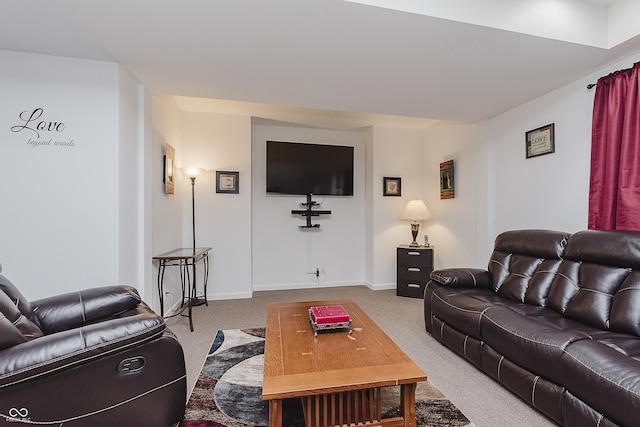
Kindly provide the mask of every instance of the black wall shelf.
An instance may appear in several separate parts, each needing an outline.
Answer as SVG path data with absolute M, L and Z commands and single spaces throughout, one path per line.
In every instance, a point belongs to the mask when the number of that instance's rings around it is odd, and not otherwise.
M 323 215 L 327 215 L 331 214 L 331 210 L 313 210 L 314 207 L 320 205 L 318 203 L 312 200 L 312 195 L 308 194 L 306 202 L 299 204 L 306 208 L 303 210 L 293 210 L 290 212 L 294 215 L 300 215 L 306 218 L 306 224 L 298 227 L 302 229 L 318 228 L 321 226 L 318 224 L 312 224 L 312 217 Z

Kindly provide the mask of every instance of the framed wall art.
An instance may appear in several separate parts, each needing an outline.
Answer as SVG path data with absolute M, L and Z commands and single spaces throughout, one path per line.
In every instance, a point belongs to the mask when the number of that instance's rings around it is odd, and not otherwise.
M 216 193 L 220 193 L 239 194 L 239 172 L 235 171 L 216 171 Z
M 451 199 L 455 197 L 455 184 L 454 177 L 455 179 L 454 168 L 454 160 L 451 160 L 440 163 L 440 199 Z
M 383 196 L 401 196 L 401 178 L 397 177 L 383 177 Z
M 167 143 L 165 148 L 164 165 L 164 174 L 163 179 L 165 194 L 174 194 L 174 185 L 175 163 L 175 149 L 171 145 Z
M 534 157 L 555 152 L 554 123 L 529 131 L 525 133 L 526 153 L 526 158 Z

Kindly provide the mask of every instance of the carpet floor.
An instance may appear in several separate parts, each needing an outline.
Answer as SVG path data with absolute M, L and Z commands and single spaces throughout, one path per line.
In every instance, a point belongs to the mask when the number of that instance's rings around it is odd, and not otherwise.
M 261 400 L 264 354 L 264 328 L 218 331 L 215 337 L 188 403 L 184 420 L 179 427 L 231 427 L 268 426 L 268 403 Z M 428 382 L 419 383 L 416 393 L 417 426 L 450 427 L 470 427 L 474 426 L 441 392 Z M 301 406 L 298 399 L 285 400 L 283 415 L 283 426 L 293 427 L 304 426 Z M 384 417 L 399 416 L 399 387 L 387 387 L 382 390 L 382 405 Z

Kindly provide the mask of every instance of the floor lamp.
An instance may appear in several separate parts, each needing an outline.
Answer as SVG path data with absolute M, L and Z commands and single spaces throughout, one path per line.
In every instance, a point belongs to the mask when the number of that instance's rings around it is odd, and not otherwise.
M 195 182 L 198 175 L 202 174 L 202 169 L 198 168 L 186 168 L 185 173 L 191 181 L 192 210 L 192 247 L 195 252 L 196 244 L 195 219 L 195 194 L 194 190 L 195 188 Z
M 191 181 L 192 210 L 192 248 L 195 255 L 196 248 L 196 238 L 195 215 L 195 183 L 197 176 L 203 172 L 203 169 L 199 168 L 192 168 L 194 167 L 185 169 L 185 173 Z M 191 298 L 191 305 L 201 305 L 205 303 L 205 299 L 200 299 L 197 297 Z M 193 280 L 196 281 L 195 274 L 196 274 L 195 267 L 195 259 L 193 262 Z

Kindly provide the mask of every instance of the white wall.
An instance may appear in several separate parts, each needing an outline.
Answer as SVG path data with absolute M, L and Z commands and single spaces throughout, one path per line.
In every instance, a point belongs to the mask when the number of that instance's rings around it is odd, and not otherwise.
M 434 216 L 427 229 L 436 247 L 436 263 L 438 268 L 458 266 L 486 266 L 496 236 L 504 230 L 539 228 L 573 232 L 587 228 L 592 113 L 595 90 L 587 90 L 587 84 L 596 82 L 598 78 L 619 69 L 628 68 L 640 59 L 640 54 L 620 61 L 546 95 L 480 123 L 471 125 L 455 124 L 438 125 L 427 130 L 427 149 L 425 159 L 425 170 L 431 171 L 425 179 L 427 187 L 427 203 Z M 525 159 L 525 132 L 551 123 L 555 123 L 555 153 Z M 437 163 L 450 158 L 455 160 L 456 186 L 456 199 L 437 201 Z
M 400 129 L 373 126 L 367 148 L 371 152 L 366 165 L 371 172 L 367 182 L 368 190 L 371 194 L 370 212 L 371 218 L 371 225 L 367 232 L 370 237 L 370 254 L 367 258 L 367 285 L 374 289 L 396 288 L 396 249 L 399 244 L 409 244 L 412 240 L 409 222 L 399 219 L 406 204 L 413 198 L 425 199 L 423 180 L 424 174 L 424 131 Z M 383 196 L 383 177 L 401 177 L 401 197 L 391 196 Z M 426 221 L 421 225 L 418 243 L 422 242 Z
M 149 95 L 131 75 L 114 63 L 0 51 L 0 90 L 4 97 L 0 107 L 0 178 L 4 184 L 0 255 L 5 274 L 31 299 L 89 287 L 131 281 L 157 309 L 151 256 L 190 243 L 190 182 L 178 173 L 174 196 L 164 195 L 162 181 L 162 157 L 166 141 L 176 148 L 177 166 L 194 165 L 210 169 L 196 183 L 198 245 L 213 245 L 209 297 L 213 299 L 249 297 L 253 290 L 318 286 L 308 272 L 317 266 L 326 268 L 321 286 L 366 284 L 375 289 L 393 286 L 395 279 L 395 245 L 410 241 L 408 226 L 397 218 L 408 200 L 415 196 L 424 198 L 435 218 L 421 225 L 436 246 L 436 267 L 485 265 L 497 233 L 513 228 L 547 228 L 571 231 L 586 228 L 592 103 L 594 93 L 585 88 L 599 77 L 640 60 L 640 55 L 625 59 L 551 93 L 484 122 L 472 125 L 440 125 L 423 132 L 375 127 L 353 131 L 331 131 L 290 126 L 251 125 L 251 117 L 181 112 L 171 97 L 153 97 L 153 131 L 149 125 Z M 331 216 L 317 218 L 322 228 L 308 233 L 297 229 L 304 219 L 289 214 L 303 199 L 293 196 L 267 196 L 264 191 L 264 141 L 271 139 L 353 145 L 356 149 L 356 196 L 324 198 L 324 208 L 334 211 Z M 525 160 L 524 132 L 549 123 L 556 123 L 556 153 Z M 439 200 L 438 164 L 453 157 L 456 169 L 456 199 Z M 240 171 L 240 195 L 215 194 L 215 170 Z M 51 122 L 60 130 L 35 132 L 21 127 L 36 108 L 44 109 L 39 121 Z M 403 187 L 403 198 L 382 197 L 382 176 L 401 176 Z M 177 281 L 174 276 L 168 285 L 175 294 Z M 74 143 L 67 146 L 55 145 L 56 141 Z M 33 140 L 48 143 L 33 147 Z
M 622 60 L 600 71 L 496 117 L 491 120 L 491 140 L 495 166 L 490 184 L 493 189 L 495 210 L 489 226 L 494 235 L 507 229 L 526 228 L 545 228 L 573 232 L 587 228 L 590 163 L 592 110 L 595 90 L 586 89 L 587 83 L 595 83 L 599 77 L 622 68 L 629 68 L 640 56 Z M 525 157 L 525 132 L 555 122 L 555 153 L 527 159 Z
M 181 247 L 192 247 L 192 183 L 180 170 L 176 171 L 174 195 L 164 194 L 163 177 L 163 158 L 166 142 L 175 148 L 176 168 L 197 167 L 206 170 L 196 180 L 194 189 L 196 225 L 196 246 L 201 247 L 212 247 L 210 254 L 210 270 L 207 293 L 207 297 L 212 300 L 251 297 L 251 118 L 242 116 L 187 112 L 181 111 L 171 97 L 157 96 L 153 97 L 154 156 L 153 253 L 157 255 Z M 215 181 L 216 171 L 240 171 L 240 194 L 217 194 Z M 165 300 L 165 311 L 179 302 L 180 283 L 177 269 L 168 268 L 165 272 L 164 288 L 170 293 Z M 198 291 L 202 292 L 202 269 L 198 270 Z M 157 275 L 157 263 L 153 269 Z
M 365 153 L 364 134 L 359 131 L 335 131 L 296 127 L 254 125 L 252 135 L 252 166 L 253 172 L 252 197 L 252 235 L 251 250 L 253 290 L 281 289 L 320 286 L 351 285 L 364 284 L 365 198 Z M 298 205 L 306 200 L 303 196 L 266 194 L 265 171 L 265 143 L 270 140 L 354 146 L 354 196 L 318 196 L 313 199 L 323 203 L 322 209 L 331 210 L 333 214 L 316 217 L 313 222 L 320 224 L 320 229 L 300 230 L 299 226 L 305 224 L 305 219 L 291 214 L 291 210 L 302 208 Z M 315 283 L 315 275 L 307 274 L 317 267 L 323 267 L 326 274 L 320 276 L 320 284 Z
M 165 147 L 168 142 L 175 150 L 176 164 L 180 164 L 183 155 L 182 144 L 182 112 L 172 98 L 167 96 L 154 96 L 152 100 L 152 123 L 151 176 L 151 180 L 148 185 L 152 196 L 151 219 L 152 239 L 151 248 L 152 256 L 158 255 L 183 246 L 183 199 L 186 198 L 187 181 L 179 172 L 174 175 L 175 180 L 174 194 L 166 194 L 163 183 Z M 181 294 L 179 276 L 177 269 L 170 268 L 165 270 L 164 291 L 170 293 L 165 299 L 165 310 L 167 311 L 179 301 L 179 295 Z M 154 308 L 159 309 L 157 291 L 147 298 Z M 158 264 L 152 264 L 153 277 L 157 278 Z
M 146 191 L 148 181 L 146 161 L 150 156 L 149 150 L 151 142 L 148 129 L 151 119 L 146 113 L 150 104 L 150 97 L 143 87 L 127 70 L 120 66 L 119 71 L 119 176 L 119 258 L 119 283 L 130 284 L 137 287 L 143 299 L 151 298 L 153 289 L 148 261 L 151 257 L 150 244 L 150 228 L 145 227 L 151 221 L 150 210 L 151 198 L 146 195 L 151 193 Z
M 426 132 L 425 154 L 423 167 L 426 173 L 424 177 L 426 202 L 434 218 L 425 222 L 430 242 L 434 246 L 435 268 L 443 268 L 467 266 L 486 266 L 486 259 L 479 260 L 477 250 L 476 242 L 481 239 L 486 228 L 487 208 L 487 185 L 485 176 L 486 162 L 482 160 L 484 155 L 484 128 L 481 124 L 471 125 L 440 124 L 429 128 Z M 440 163 L 454 160 L 454 183 L 455 197 L 451 199 L 440 199 Z
M 208 286 L 208 299 L 246 298 L 251 296 L 251 245 L 252 239 L 251 206 L 252 188 L 251 150 L 251 118 L 244 116 L 183 112 L 182 116 L 183 132 L 183 139 L 181 160 L 178 166 L 204 168 L 207 172 L 197 177 L 195 185 L 196 245 L 200 247 L 213 247 L 210 256 L 210 270 Z M 183 198 L 183 245 L 189 248 L 192 244 L 192 214 L 191 183 L 189 179 L 184 179 L 182 184 Z M 239 171 L 239 194 L 216 193 L 216 171 Z
M 593 92 L 586 89 L 587 79 L 573 84 L 494 118 L 492 122 L 491 143 L 493 147 L 494 164 L 501 166 L 494 169 L 491 184 L 493 188 L 495 209 L 490 228 L 497 234 L 507 229 L 530 228 L 539 228 L 575 231 L 586 228 L 587 224 L 591 133 L 591 116 L 593 105 Z M 525 159 L 525 132 L 555 122 L 555 153 Z
M 119 86 L 119 66 L 113 63 L 0 51 L 0 91 L 3 99 L 0 105 L 0 180 L 3 184 L 3 205 L 0 224 L 0 261 L 4 268 L 4 274 L 20 288 L 29 300 L 87 287 L 118 283 L 120 278 L 119 233 L 120 186 L 119 155 L 119 97 L 124 93 Z M 56 131 L 20 129 L 16 126 L 34 127 L 36 122 L 26 123 L 27 117 L 38 107 L 44 111 L 37 121 L 63 123 Z M 31 146 L 29 141 L 43 141 L 45 145 Z M 59 141 L 70 145 L 54 145 Z
M 423 196 L 422 152 L 424 135 L 422 131 L 382 128 L 348 131 L 334 131 L 282 125 L 251 124 L 251 117 L 204 113 L 182 112 L 169 97 L 154 97 L 154 165 L 160 171 L 165 141 L 175 146 L 178 166 L 198 166 L 208 171 L 197 178 L 195 189 L 197 246 L 213 246 L 208 295 L 210 299 L 245 298 L 260 290 L 367 284 L 374 289 L 395 288 L 395 247 L 410 240 L 409 226 L 398 218 L 409 199 Z M 333 214 L 314 218 L 321 229 L 299 230 L 304 218 L 290 214 L 305 199 L 299 196 L 267 195 L 265 189 L 265 140 L 276 140 L 349 145 L 355 147 L 355 169 L 354 196 L 316 198 Z M 154 254 L 191 244 L 191 183 L 182 177 L 176 184 L 175 196 L 163 195 L 161 185 L 154 189 Z M 240 171 L 240 195 L 215 193 L 215 170 Z M 400 176 L 403 180 L 403 198 L 382 197 L 382 176 Z M 177 272 L 165 279 L 165 287 L 175 294 L 178 289 Z M 365 209 L 365 195 L 370 193 L 373 209 Z M 320 266 L 324 271 L 318 282 L 313 272 Z M 372 273 L 365 278 L 365 267 L 369 263 Z M 373 143 L 370 147 L 365 144 L 367 134 Z M 154 181 L 161 182 L 161 175 L 156 172 Z M 372 245 L 364 245 L 371 235 Z M 181 227 L 172 226 L 180 221 Z M 365 176 L 365 170 L 373 172 Z

